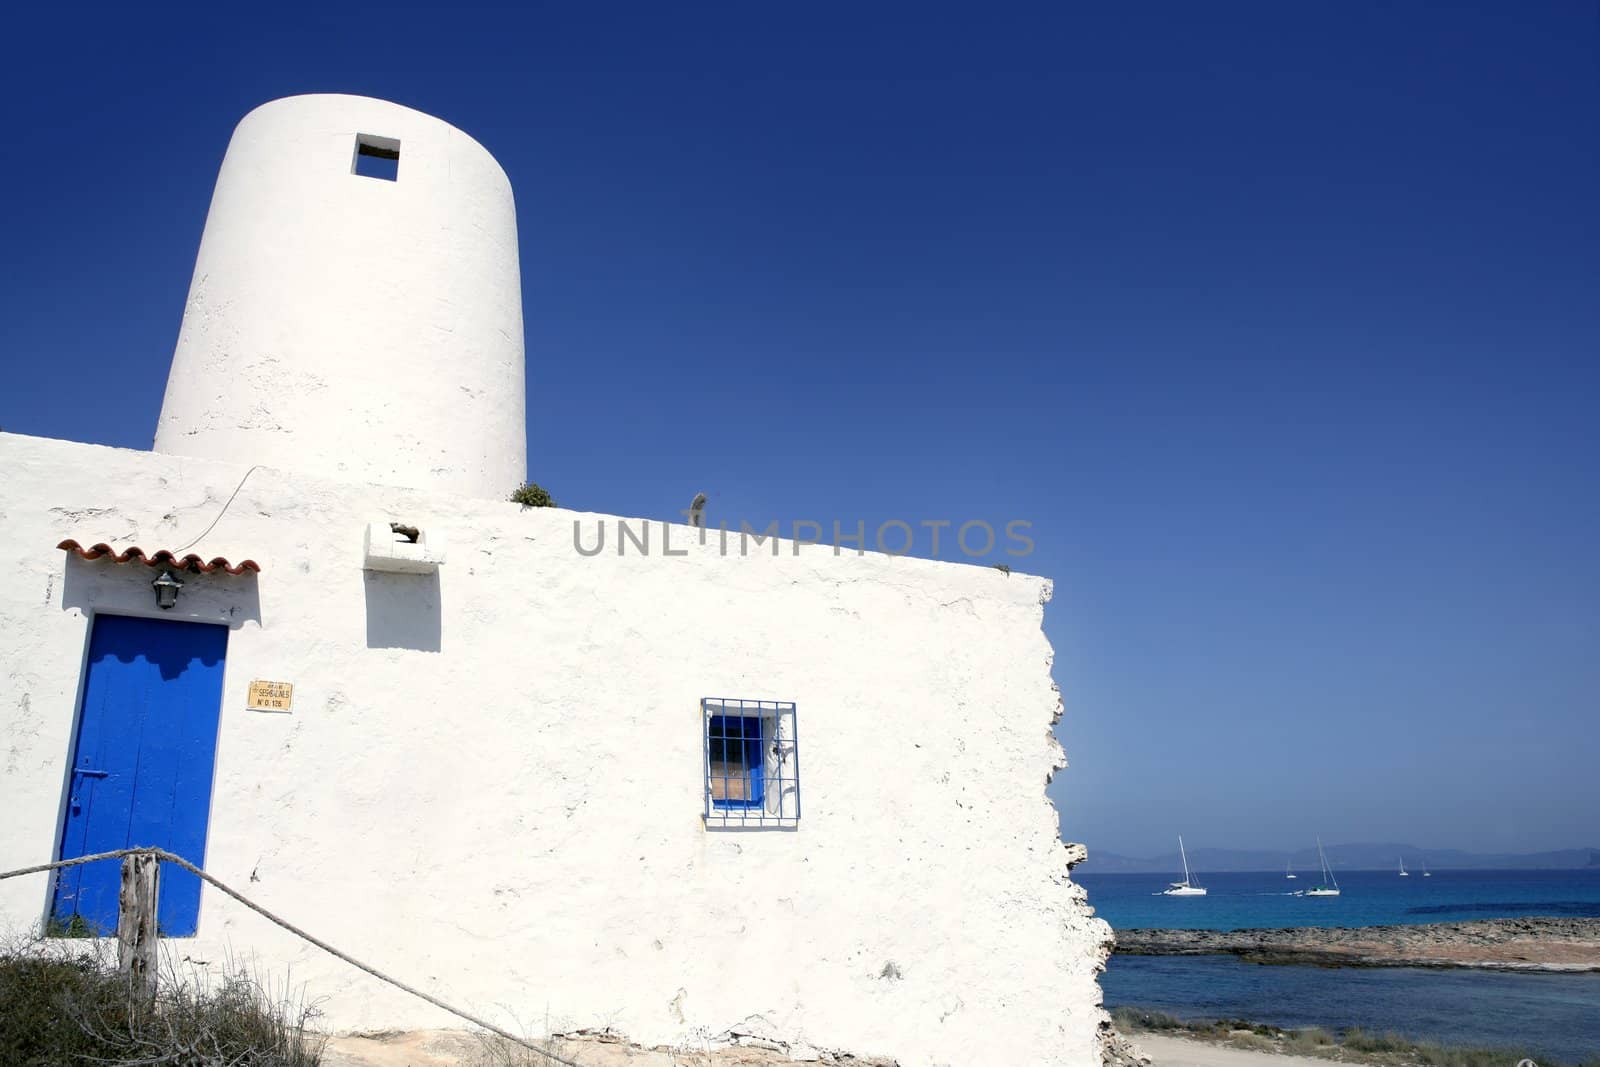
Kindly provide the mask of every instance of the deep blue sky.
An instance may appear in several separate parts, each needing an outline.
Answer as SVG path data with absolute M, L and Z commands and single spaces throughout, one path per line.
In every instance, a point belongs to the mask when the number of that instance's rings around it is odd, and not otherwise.
M 1600 844 L 1600 429 L 1599 85 L 1594 4 L 1289 4 L 1266 2 L 1036 7 L 717 6 L 314 9 L 138 6 L 9 17 L 0 76 L 5 118 L 2 426 L 5 430 L 148 448 L 214 176 L 233 124 L 254 105 L 295 92 L 338 91 L 386 97 L 435 114 L 474 134 L 504 165 L 517 189 L 525 290 L 531 471 L 565 506 L 669 518 L 703 487 L 724 519 L 1031 519 L 1038 548 L 1020 567 L 1058 579 L 1046 623 L 1067 708 L 1062 735 L 1074 764 L 1053 786 L 1067 837 L 1118 853 L 1167 851 L 1179 830 L 1191 845 L 1282 848 L 1371 838 L 1490 850 Z

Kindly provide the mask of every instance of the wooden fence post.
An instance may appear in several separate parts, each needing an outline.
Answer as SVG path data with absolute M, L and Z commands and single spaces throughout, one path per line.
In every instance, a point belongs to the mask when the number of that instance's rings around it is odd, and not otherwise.
M 118 972 L 127 976 L 130 992 L 136 1000 L 146 1005 L 154 1002 L 158 965 L 157 899 L 159 876 L 159 861 L 154 854 L 140 853 L 124 857 L 121 872 L 118 921 Z

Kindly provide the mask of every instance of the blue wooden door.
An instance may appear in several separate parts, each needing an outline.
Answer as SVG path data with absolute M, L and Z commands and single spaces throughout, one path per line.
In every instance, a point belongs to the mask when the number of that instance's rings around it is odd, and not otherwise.
M 228 630 L 223 626 L 98 614 L 93 625 L 78 733 L 74 747 L 67 811 L 59 855 L 62 859 L 137 846 L 160 846 L 202 866 L 204 857 Z M 103 934 L 115 933 L 121 862 L 103 861 L 64 869 L 58 874 L 51 914 L 60 924 Z M 198 922 L 200 883 L 195 876 L 169 864 L 161 865 L 158 904 L 158 927 L 167 936 L 194 935 Z

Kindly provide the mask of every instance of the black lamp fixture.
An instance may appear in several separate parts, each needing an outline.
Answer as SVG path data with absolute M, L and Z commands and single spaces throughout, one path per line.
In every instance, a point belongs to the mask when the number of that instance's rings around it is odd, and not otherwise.
M 162 573 L 151 583 L 156 595 L 158 607 L 162 609 L 171 609 L 175 604 L 179 594 L 184 584 L 170 569 L 163 569 Z

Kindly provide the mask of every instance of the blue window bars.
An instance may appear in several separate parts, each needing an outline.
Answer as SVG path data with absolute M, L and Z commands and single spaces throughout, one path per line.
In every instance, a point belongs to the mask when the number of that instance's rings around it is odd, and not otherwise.
M 800 815 L 799 763 L 794 703 L 723 698 L 703 698 L 705 793 L 705 817 L 708 827 L 755 828 L 795 827 Z

